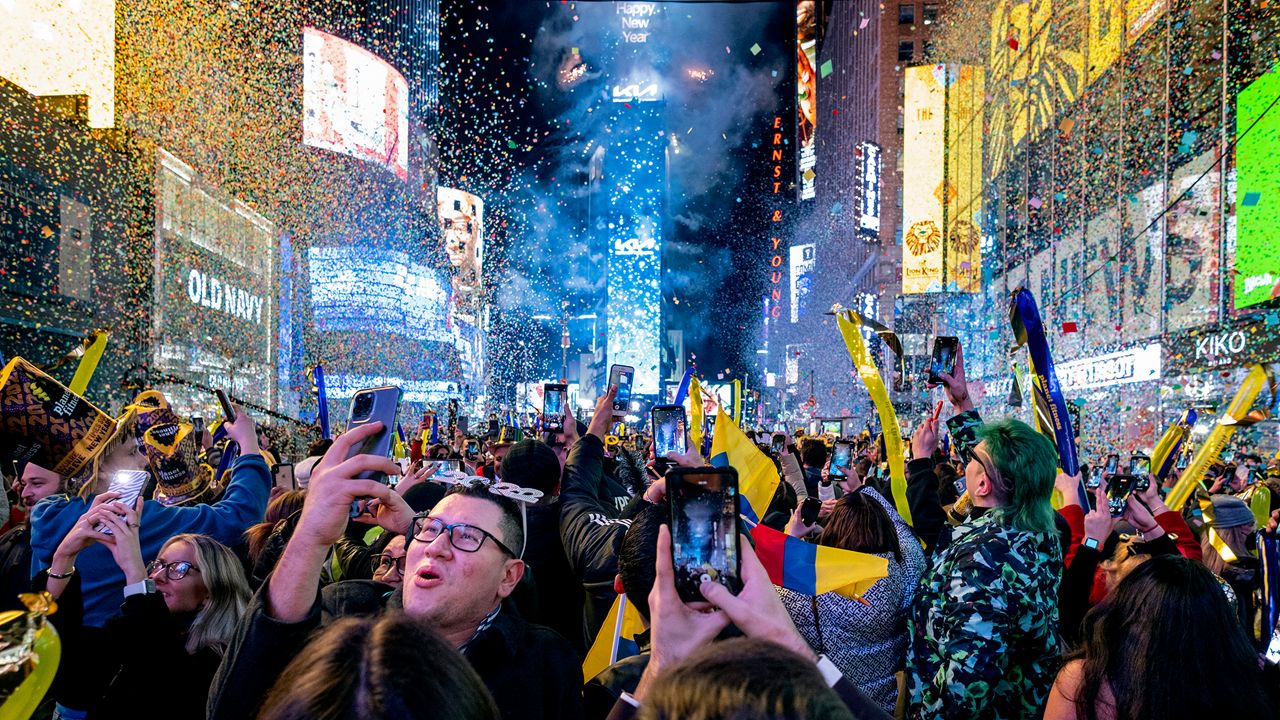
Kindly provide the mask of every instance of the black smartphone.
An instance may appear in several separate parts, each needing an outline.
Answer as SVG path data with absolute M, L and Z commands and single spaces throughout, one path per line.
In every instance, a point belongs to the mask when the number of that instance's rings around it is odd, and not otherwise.
M 737 471 L 731 467 L 681 468 L 670 469 L 666 477 L 672 539 L 672 556 L 677 592 L 685 602 L 705 601 L 699 589 L 702 582 L 718 582 L 736 594 L 741 590 L 740 552 L 737 519 L 739 508 Z
M 488 435 L 496 438 L 500 433 L 500 421 L 496 418 L 490 418 L 488 422 Z
M 457 430 L 465 436 L 468 432 L 469 420 L 468 416 L 459 416 L 457 420 Z M 449 441 L 453 441 L 451 437 Z
M 613 403 L 613 410 L 615 415 L 625 414 L 630 402 L 634 377 L 634 367 L 616 364 L 611 366 L 609 377 L 609 385 L 618 387 Z
M 198 445 L 201 441 L 205 428 L 205 422 L 203 417 L 199 416 L 192 416 L 191 421 L 193 427 L 192 431 Z
M 477 439 L 473 438 L 469 438 L 466 443 L 466 453 L 471 456 L 476 456 L 479 452 L 479 444 Z
M 937 336 L 934 343 L 931 362 L 929 367 L 928 380 L 929 385 L 934 386 L 942 384 L 941 374 L 950 375 L 955 371 L 956 358 L 959 339 L 953 336 Z
M 772 436 L 770 448 L 773 454 L 778 455 L 785 451 L 786 445 L 786 435 L 782 433 L 776 433 Z
M 1176 460 L 1175 468 L 1179 470 L 1185 470 L 1189 465 L 1191 457 L 1190 453 L 1185 451 L 1179 454 L 1177 462 Z
M 220 388 L 214 390 L 215 391 L 223 412 L 225 419 L 229 422 L 235 422 L 236 418 L 236 413 L 226 393 Z
M 846 469 L 852 465 L 852 459 L 853 443 L 845 441 L 839 441 L 835 443 L 828 470 L 829 477 L 842 479 L 847 477 Z
M 1068 402 L 1066 406 L 1071 425 L 1073 430 L 1073 434 L 1079 444 L 1081 436 L 1082 420 L 1082 412 L 1080 406 L 1073 402 Z
M 656 458 L 664 458 L 670 453 L 688 454 L 687 421 L 684 407 L 677 405 L 661 405 L 654 407 L 651 411 L 651 419 L 654 442 L 654 453 Z
M 802 523 L 807 526 L 811 526 L 817 523 L 821 502 L 818 498 L 810 497 L 806 497 L 803 501 L 801 506 L 800 517 Z
M 1126 509 L 1128 500 L 1134 491 L 1138 478 L 1132 475 L 1124 474 L 1118 474 L 1107 477 L 1107 487 L 1106 491 L 1110 513 L 1113 518 L 1119 518 L 1123 516 Z
M 551 432 L 562 432 L 564 428 L 564 411 L 567 400 L 567 384 L 543 384 L 543 397 L 544 401 L 542 417 L 542 423 L 544 430 Z
M 1128 469 L 1128 474 L 1137 478 L 1135 485 L 1135 492 L 1141 493 L 1149 489 L 1150 483 L 1150 460 L 1149 456 L 1139 454 L 1135 454 L 1130 457 Z
M 1115 453 L 1108 454 L 1103 472 L 1104 478 L 1109 477 L 1118 473 L 1119 455 Z
M 400 388 L 392 386 L 361 389 L 352 398 L 351 408 L 347 428 L 347 433 L 358 427 L 380 421 L 383 426 L 379 432 L 367 438 L 358 446 L 353 448 L 349 456 L 364 454 L 390 458 L 392 441 L 401 394 Z M 373 471 L 365 471 L 356 477 L 363 479 L 372 479 L 385 484 L 388 480 L 384 473 Z
M 287 491 L 296 489 L 296 483 L 294 471 L 294 465 L 289 463 L 280 463 L 272 466 L 272 472 L 275 486 Z
M 1080 465 L 1080 472 L 1085 485 L 1086 489 L 1092 492 L 1101 486 L 1101 477 L 1098 473 L 1093 473 L 1087 464 Z

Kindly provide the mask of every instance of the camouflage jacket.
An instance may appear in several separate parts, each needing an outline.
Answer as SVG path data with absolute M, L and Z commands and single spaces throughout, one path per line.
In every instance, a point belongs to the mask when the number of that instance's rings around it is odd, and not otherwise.
M 907 668 L 910 718 L 980 718 L 994 720 L 1031 719 L 1037 717 L 1045 703 L 1059 664 L 1058 610 L 1057 599 L 1063 564 L 1061 547 L 1056 534 L 1023 532 L 1004 524 L 1000 512 L 990 512 L 954 528 L 952 543 L 935 557 L 932 569 L 925 573 L 912 613 Z

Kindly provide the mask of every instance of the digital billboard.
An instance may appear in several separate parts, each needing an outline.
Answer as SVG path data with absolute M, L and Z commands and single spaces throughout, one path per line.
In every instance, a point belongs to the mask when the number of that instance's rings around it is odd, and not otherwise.
M 0 30 L 0 76 L 16 84 L 35 96 L 86 96 L 89 127 L 102 128 L 114 126 L 115 74 L 115 41 L 116 3 L 112 0 L 70 3 L 65 0 L 19 0 L 0 3 L 3 14 Z
M 1170 178 L 1167 196 L 1175 199 L 1166 215 L 1167 230 L 1165 303 L 1166 307 L 1166 331 L 1181 330 L 1218 321 L 1221 223 L 1221 208 L 1219 200 L 1221 174 L 1215 152 L 1210 150 L 1174 170 Z
M 808 314 L 809 307 L 809 297 L 812 286 L 812 272 L 815 266 L 815 244 L 804 244 L 790 246 L 790 322 L 795 323 L 802 317 Z
M 439 187 L 437 208 L 445 254 L 450 265 L 450 281 L 456 315 L 474 323 L 479 315 L 481 301 L 484 242 L 483 222 L 484 202 L 480 197 L 455 188 Z
M 380 165 L 392 171 L 402 180 L 407 180 L 409 140 L 408 119 L 409 91 L 403 75 L 376 55 L 348 41 L 312 28 L 303 28 L 304 69 L 303 88 L 303 144 L 344 154 Z
M 1248 85 L 1238 96 L 1236 110 L 1236 229 L 1234 303 L 1235 308 L 1248 307 L 1280 297 L 1280 169 L 1274 160 L 1280 151 L 1280 112 L 1266 112 L 1280 94 L 1280 65 Z
M 908 67 L 904 69 L 904 122 L 902 194 L 903 220 L 902 282 L 904 295 L 942 291 L 943 238 L 944 154 L 945 83 L 947 72 L 945 65 Z
M 341 246 L 337 247 L 311 247 L 307 251 L 313 321 L 318 332 L 374 332 L 400 335 L 414 340 L 453 343 L 453 334 L 450 328 L 450 292 L 441 272 L 415 263 L 405 253 L 370 247 Z
M 981 261 L 983 174 L 984 104 L 984 74 L 981 68 L 973 66 L 953 66 L 949 70 L 952 80 L 945 89 L 946 141 L 944 166 L 946 181 L 944 224 L 945 264 L 943 270 L 944 287 L 948 291 L 963 292 L 979 292 L 981 284 Z
M 816 12 L 814 0 L 797 0 L 797 130 L 799 157 L 797 165 L 799 194 L 800 200 L 813 199 L 816 195 L 816 154 L 815 135 L 817 111 L 816 94 L 818 68 L 816 62 L 817 41 L 816 34 Z
M 156 369 L 211 387 L 223 387 L 240 399 L 270 408 L 276 407 L 276 304 L 275 251 L 278 233 L 273 225 L 241 203 L 225 196 L 197 176 L 192 169 L 162 149 L 158 154 L 152 329 L 155 341 L 153 361 Z
M 855 147 L 855 178 L 857 194 L 857 206 L 858 226 L 861 233 L 875 238 L 879 236 L 880 224 L 881 152 L 878 145 L 868 142 L 862 142 Z

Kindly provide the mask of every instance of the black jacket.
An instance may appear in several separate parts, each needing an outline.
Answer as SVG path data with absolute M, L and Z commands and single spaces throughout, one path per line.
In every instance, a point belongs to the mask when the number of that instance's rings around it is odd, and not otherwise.
M 179 720 L 203 718 L 210 684 L 221 658 L 210 648 L 190 654 L 185 651 L 186 635 L 195 613 L 172 614 L 159 593 L 137 594 L 124 599 L 119 615 L 109 619 L 102 628 L 84 627 L 79 575 L 74 575 L 58 601 L 58 612 L 48 616 L 61 636 L 63 653 L 53 697 L 67 706 L 89 711 L 89 719 L 135 718 L 146 714 L 147 703 L 160 702 L 166 718 Z M 44 570 L 34 580 L 38 588 L 43 589 L 48 579 Z
M 18 610 L 25 611 L 26 607 L 18 599 L 18 595 L 31 591 L 31 562 L 32 556 L 30 526 L 25 522 L 12 528 L 0 537 L 0 610 Z
M 573 575 L 580 579 L 585 593 L 584 611 L 587 637 L 595 637 L 616 595 L 613 584 L 617 569 L 617 555 L 622 538 L 643 501 L 640 495 L 631 498 L 620 513 L 604 473 L 604 442 L 592 435 L 586 435 L 575 444 L 567 458 L 561 485 L 560 506 L 560 535 Z
M 523 558 L 527 564 L 526 577 L 531 576 L 536 600 L 536 613 L 525 615 L 539 624 L 549 627 L 567 639 L 578 654 L 585 657 L 588 640 L 585 635 L 583 619 L 583 591 L 581 583 L 570 566 L 563 546 L 559 529 L 560 505 L 558 499 L 548 504 L 527 506 L 527 519 L 526 546 Z
M 650 649 L 649 630 L 645 630 L 634 637 L 639 650 L 638 654 L 622 658 L 602 671 L 583 686 L 584 713 L 587 720 L 605 720 L 621 696 L 623 692 L 634 693 L 650 659 Z
M 581 688 L 582 684 L 581 661 L 565 640 L 547 628 L 523 621 L 512 605 L 506 602 L 490 627 L 471 643 L 464 654 L 491 693 L 504 720 L 579 720 L 582 716 Z M 283 623 L 266 614 L 265 586 L 254 596 L 217 673 L 208 697 L 208 720 L 238 720 L 255 717 L 271 687 L 291 660 L 301 652 L 314 631 L 321 627 L 321 602 L 319 596 L 305 619 L 297 623 Z

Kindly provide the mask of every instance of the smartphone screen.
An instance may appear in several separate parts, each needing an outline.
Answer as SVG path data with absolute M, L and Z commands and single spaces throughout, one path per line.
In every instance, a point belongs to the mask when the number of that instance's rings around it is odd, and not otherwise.
M 852 463 L 852 443 L 842 441 L 834 443 L 834 448 L 830 463 L 828 472 L 831 477 L 843 478 L 847 476 L 846 469 L 850 467 Z
M 1081 465 L 1080 469 L 1086 488 L 1091 491 L 1095 490 L 1101 485 L 1101 478 L 1099 474 L 1092 472 L 1088 465 Z
M 1107 496 L 1110 513 L 1113 518 L 1119 518 L 1123 516 L 1126 509 L 1128 500 L 1135 488 L 1138 478 L 1132 475 L 1118 474 L 1109 477 L 1107 481 Z
M 395 426 L 401 392 L 399 388 L 391 386 L 376 387 L 359 390 L 353 398 L 347 428 L 348 432 L 364 425 L 381 422 L 382 430 L 367 438 L 358 447 L 353 448 L 352 455 L 367 454 L 390 458 L 392 437 Z M 366 471 L 356 476 L 361 479 L 371 479 L 384 483 L 389 482 L 385 474 L 374 471 Z
M 654 453 L 657 458 L 663 458 L 672 452 L 683 454 L 688 453 L 687 430 L 687 424 L 684 407 L 676 405 L 671 406 L 655 406 L 651 412 L 652 429 L 654 441 Z
M 699 590 L 700 583 L 709 581 L 720 583 L 736 594 L 741 589 L 739 547 L 739 538 L 737 530 L 738 492 L 737 473 L 732 467 L 720 468 L 675 468 L 667 474 L 671 516 L 673 565 L 676 573 L 676 587 L 681 598 L 688 602 L 705 600 Z
M 567 386 L 563 384 L 544 384 L 544 401 L 542 418 L 543 428 L 551 432 L 561 432 L 564 428 L 564 410 L 567 394 Z
M 785 434 L 778 433 L 773 435 L 771 445 L 771 451 L 775 454 L 781 454 L 785 449 L 786 438 Z
M 1190 458 L 1190 453 L 1186 452 L 1181 452 L 1175 466 L 1179 470 L 1185 470 L 1189 466 Z
M 634 375 L 634 368 L 623 365 L 613 365 L 610 370 L 609 381 L 610 386 L 617 386 L 617 391 L 613 403 L 613 409 L 617 414 L 627 410 L 631 398 Z
M 1118 472 L 1119 454 L 1108 454 L 1104 470 L 1104 475 L 1108 477 L 1114 475 Z
M 812 497 L 806 497 L 802 504 L 800 518 L 802 523 L 806 525 L 814 525 L 817 521 L 821 503 L 819 499 Z
M 932 385 L 942 384 L 941 374 L 951 375 L 955 372 L 956 352 L 959 342 L 958 338 L 953 336 L 936 336 L 929 371 L 928 382 Z
M 107 491 L 119 493 L 119 497 L 111 502 L 119 502 L 130 508 L 135 507 L 137 500 L 151 479 L 150 473 L 144 470 L 119 470 L 112 475 Z M 98 523 L 94 529 L 99 532 L 110 535 L 114 533 L 103 523 Z
M 839 437 L 842 429 L 842 423 L 838 420 L 831 420 L 829 421 L 823 421 L 823 433 L 830 435 L 833 437 Z
M 193 416 L 191 420 L 193 428 L 192 432 L 195 436 L 197 444 L 200 443 L 205 429 L 205 422 L 203 417 L 197 416 Z
M 465 436 L 468 433 L 469 419 L 467 416 L 459 416 L 457 420 L 457 430 Z
M 466 451 L 469 455 L 476 456 L 479 452 L 479 442 L 475 439 L 469 439 L 466 444 Z
M 1136 454 L 1130 457 L 1128 470 L 1128 474 L 1139 477 L 1150 476 L 1150 458 L 1145 455 Z
M 272 472 L 275 486 L 285 490 L 292 490 L 296 488 L 293 464 L 285 463 L 273 465 Z

